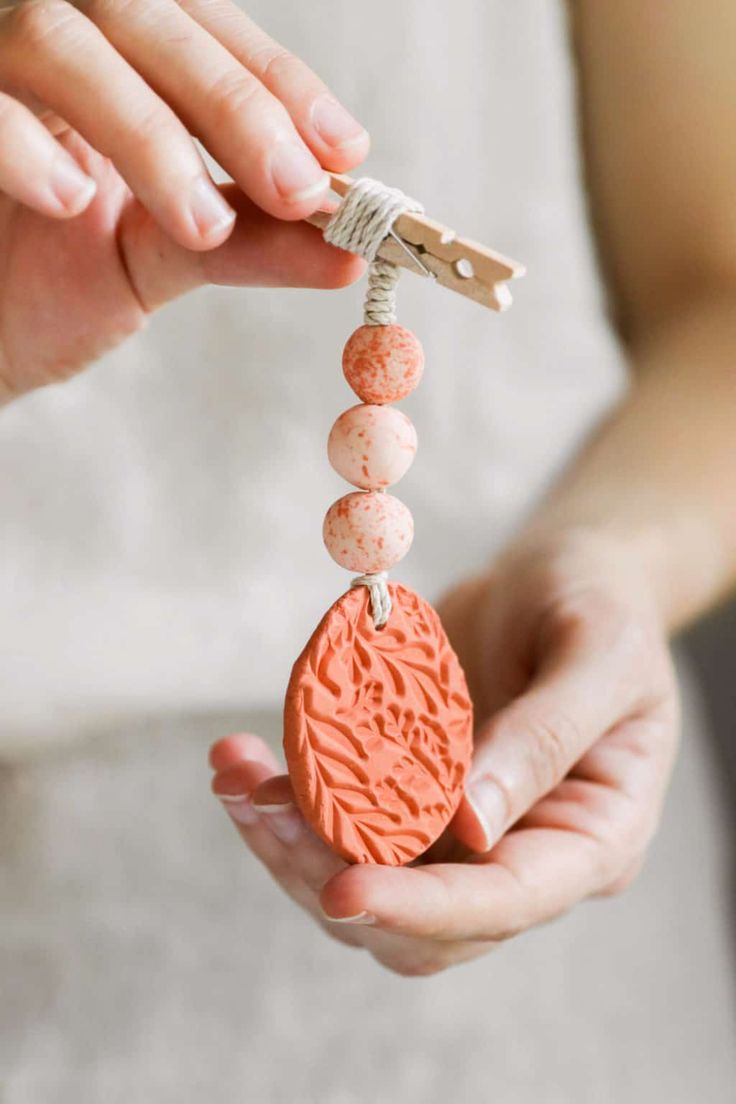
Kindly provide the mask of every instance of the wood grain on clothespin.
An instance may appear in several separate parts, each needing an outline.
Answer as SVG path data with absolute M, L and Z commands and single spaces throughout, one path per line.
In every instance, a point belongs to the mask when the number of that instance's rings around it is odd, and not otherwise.
M 430 274 L 440 284 L 487 307 L 499 311 L 507 310 L 512 305 L 512 296 L 506 281 L 523 276 L 526 270 L 523 265 L 469 239 L 457 237 L 454 231 L 422 214 L 407 212 L 397 217 L 391 233 L 401 239 L 401 244 L 392 236 L 387 237 L 378 249 L 378 257 L 423 276 Z M 349 176 L 330 173 L 333 191 L 343 197 L 354 182 Z M 323 230 L 331 216 L 328 212 L 318 211 L 305 220 Z

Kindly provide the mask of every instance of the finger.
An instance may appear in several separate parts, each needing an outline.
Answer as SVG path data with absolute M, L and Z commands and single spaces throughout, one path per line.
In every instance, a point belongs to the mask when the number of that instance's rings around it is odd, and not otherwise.
M 264 811 L 273 815 L 264 817 L 261 810 L 254 806 L 253 796 L 259 785 L 274 776 L 272 769 L 260 761 L 242 761 L 218 771 L 211 783 L 212 792 L 221 802 L 248 846 L 280 882 L 292 892 L 302 880 L 298 871 L 290 861 L 289 849 L 299 836 L 307 835 L 308 828 L 291 804 Z
M 624 890 L 642 868 L 647 848 L 658 827 L 677 748 L 678 717 L 676 704 L 669 701 L 647 715 L 625 721 L 596 743 L 574 768 L 573 772 L 524 816 L 518 824 L 524 828 L 552 828 L 586 836 L 599 842 L 605 860 L 600 863 L 599 876 L 590 893 L 609 894 Z
M 319 893 L 327 880 L 346 867 L 345 861 L 333 852 L 307 825 L 296 806 L 293 791 L 288 776 L 284 775 L 270 778 L 258 786 L 252 797 L 253 808 L 261 815 L 265 825 L 288 846 L 290 866 L 312 890 Z
M 209 752 L 209 763 L 214 772 L 220 772 L 231 766 L 247 761 L 259 762 L 273 772 L 278 771 L 279 767 L 278 760 L 269 746 L 258 736 L 248 733 L 238 733 L 222 738 L 212 745 Z
M 285 846 L 263 822 L 253 807 L 251 797 L 258 784 L 270 776 L 272 772 L 264 763 L 247 761 L 227 768 L 217 773 L 211 784 L 213 794 L 219 799 L 250 851 L 258 858 L 290 896 L 304 907 L 314 909 L 314 899 L 301 879 L 291 868 Z
M 592 633 L 572 628 L 561 635 L 549 652 L 530 688 L 483 725 L 476 737 L 476 750 L 466 791 L 451 828 L 462 842 L 475 851 L 488 851 L 511 825 L 566 775 L 575 762 L 613 725 L 644 703 L 642 669 L 637 670 L 627 652 L 625 635 L 620 646 L 607 644 Z M 652 672 L 647 671 L 647 686 Z M 656 666 L 653 655 L 650 667 Z
M 495 944 L 477 941 L 463 942 L 440 942 L 435 940 L 409 939 L 393 936 L 384 936 L 392 942 L 386 947 L 381 946 L 377 938 L 385 933 L 372 931 L 365 941 L 365 947 L 379 963 L 391 971 L 403 977 L 428 977 L 458 965 L 468 962 L 488 953 L 495 948 Z
M 28 207 L 50 217 L 65 218 L 80 214 L 90 203 L 96 191 L 95 181 L 85 174 L 72 157 L 55 139 L 41 122 L 23 104 L 0 92 L 0 191 Z
M 623 850 L 622 870 L 637 864 L 657 828 L 677 750 L 679 718 L 676 703 L 670 701 L 646 715 L 632 718 L 617 726 L 587 752 L 564 781 L 525 815 L 519 823 L 523 826 L 552 826 L 586 833 Z
M 252 794 L 259 784 L 273 775 L 274 771 L 269 765 L 257 760 L 247 760 L 226 766 L 218 770 L 211 782 L 212 792 L 221 802 L 230 816 L 239 827 L 252 827 L 260 823 L 258 816 L 252 805 Z
M 150 89 L 141 76 L 123 59 L 90 21 L 63 0 L 44 0 L 40 3 L 22 4 L 0 18 L 0 72 L 13 88 L 23 89 L 60 115 L 98 151 L 111 159 L 137 197 L 172 238 L 187 249 L 203 250 L 221 243 L 231 231 L 235 216 L 211 181 L 187 131 L 171 109 Z
M 246 846 L 295 902 L 307 911 L 341 941 L 354 946 L 361 943 L 361 935 L 351 930 L 338 931 L 339 925 L 326 925 L 319 905 L 318 894 L 308 885 L 293 859 L 293 845 L 297 836 L 306 836 L 308 831 L 304 822 L 295 824 L 290 810 L 284 810 L 278 818 L 263 816 L 254 808 L 252 797 L 259 784 L 266 781 L 271 775 L 270 769 L 259 762 L 247 761 L 231 766 L 219 772 L 212 781 L 212 790 L 222 803 Z M 274 823 L 278 823 L 278 830 L 274 831 Z
M 285 774 L 277 774 L 260 784 L 254 798 L 256 804 L 261 807 L 283 806 L 295 803 L 294 795 L 289 776 Z
M 506 605 L 498 601 L 497 583 L 492 574 L 487 573 L 466 579 L 442 596 L 437 608 L 443 626 L 464 670 L 477 717 L 489 717 L 522 693 L 529 681 L 529 670 L 525 650 L 524 620 L 518 616 L 509 617 Z M 474 631 L 468 631 L 469 623 L 474 624 Z
M 361 163 L 368 154 L 370 140 L 367 132 L 337 100 L 307 65 L 273 40 L 229 0 L 213 4 L 195 0 L 183 0 L 182 7 L 220 42 L 283 103 L 300 133 L 322 165 L 334 171 L 345 172 Z
M 106 36 L 156 90 L 241 187 L 262 209 L 279 218 L 300 219 L 316 210 L 329 190 L 329 177 L 303 141 L 283 104 L 247 69 L 231 53 L 172 0 L 93 0 L 86 9 Z M 152 33 L 155 32 L 155 46 L 152 50 Z
M 206 283 L 234 286 L 272 286 L 338 288 L 351 283 L 362 275 L 366 264 L 361 259 L 327 244 L 319 231 L 305 223 L 289 223 L 277 220 L 261 211 L 234 186 L 225 186 L 222 190 L 230 206 L 237 211 L 237 222 L 233 233 L 223 245 L 211 252 L 195 253 L 174 242 L 139 204 L 132 204 L 120 220 L 119 239 L 128 274 L 138 299 L 148 312 L 196 287 Z

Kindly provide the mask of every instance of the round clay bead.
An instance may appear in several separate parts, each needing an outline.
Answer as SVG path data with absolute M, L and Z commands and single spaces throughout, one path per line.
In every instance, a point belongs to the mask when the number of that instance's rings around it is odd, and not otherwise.
M 360 403 L 341 414 L 333 425 L 328 440 L 328 457 L 334 470 L 354 486 L 370 490 L 380 490 L 398 482 L 410 467 L 417 449 L 417 435 L 414 425 L 405 414 L 393 407 Z
M 381 326 L 363 325 L 354 332 L 348 340 L 343 353 L 343 370 L 348 383 L 363 402 L 381 404 L 399 401 L 412 392 L 420 382 L 424 367 L 424 356 L 421 344 L 416 336 L 408 330 L 396 324 Z
M 386 493 L 369 491 L 349 493 L 333 503 L 326 514 L 323 527 L 323 539 L 329 554 L 342 567 L 362 574 L 386 571 L 400 561 L 409 550 L 413 537 L 413 520 L 410 511 L 400 500 Z

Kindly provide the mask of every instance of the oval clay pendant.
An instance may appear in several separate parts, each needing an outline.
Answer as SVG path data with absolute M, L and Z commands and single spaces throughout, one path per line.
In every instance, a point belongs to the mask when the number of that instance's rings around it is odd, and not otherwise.
M 393 609 L 384 628 L 374 627 L 368 589 L 361 585 L 347 592 L 329 609 L 293 667 L 285 701 L 284 748 L 296 801 L 310 826 L 338 853 L 350 862 L 402 865 L 418 857 L 442 834 L 460 802 L 472 751 L 472 708 L 462 668 L 432 607 L 408 587 L 389 583 Z

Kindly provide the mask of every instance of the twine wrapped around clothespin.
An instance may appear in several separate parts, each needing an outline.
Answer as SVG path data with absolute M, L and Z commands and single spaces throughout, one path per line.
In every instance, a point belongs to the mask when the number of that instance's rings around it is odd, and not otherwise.
M 512 305 L 512 297 L 507 281 L 521 277 L 526 272 L 523 265 L 471 240 L 457 237 L 454 231 L 424 215 L 422 206 L 409 199 L 410 206 L 396 208 L 377 247 L 372 260 L 382 260 L 420 275 L 433 278 L 439 284 L 494 310 L 503 311 Z M 389 193 L 403 195 L 396 189 L 390 189 L 376 181 L 363 180 L 355 181 L 345 175 L 331 174 L 332 190 L 344 200 L 340 209 L 356 203 L 374 187 Z M 336 215 L 320 210 L 306 220 L 324 230 Z M 342 248 L 365 255 L 360 249 L 341 244 Z

